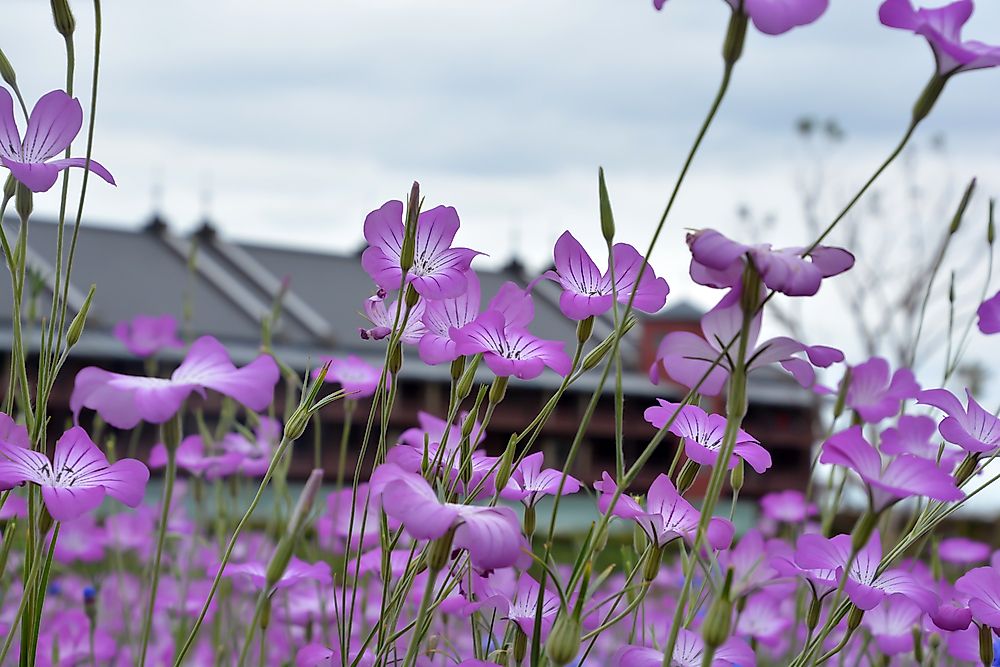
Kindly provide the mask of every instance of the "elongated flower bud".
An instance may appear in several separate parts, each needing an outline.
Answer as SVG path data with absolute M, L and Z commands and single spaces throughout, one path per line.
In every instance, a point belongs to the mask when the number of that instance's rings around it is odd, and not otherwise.
M 659 571 L 662 559 L 663 548 L 658 545 L 654 545 L 650 551 L 649 557 L 644 566 L 643 577 L 645 581 L 650 582 L 655 580 Z
M 514 638 L 513 653 L 515 664 L 521 665 L 523 662 L 527 652 L 528 639 L 526 635 L 517 624 L 513 624 L 515 629 L 514 632 Z
M 976 187 L 977 180 L 974 176 L 967 186 L 959 205 L 952 219 L 949 229 L 949 234 L 954 234 L 958 231 L 967 208 Z
M 22 223 L 27 221 L 33 210 L 33 193 L 26 187 L 22 184 L 18 183 L 16 188 L 15 207 L 17 213 Z
M 495 477 L 495 486 L 498 491 L 503 490 L 507 485 L 512 473 L 513 461 L 517 443 L 516 436 L 512 435 L 505 450 L 501 456 Z
M 450 369 L 451 378 L 453 382 L 458 382 L 462 377 L 465 366 L 465 356 L 461 356 L 452 361 Z
M 322 486 L 324 471 L 320 469 L 314 469 L 308 478 L 298 499 L 287 526 L 286 533 L 290 535 L 300 534 L 305 527 L 308 518 L 315 504 L 315 500 Z
M 581 625 L 579 619 L 564 609 L 559 614 L 552 628 L 546 644 L 546 654 L 550 661 L 558 667 L 562 667 L 572 662 L 579 651 L 581 640 Z
M 13 88 L 17 89 L 16 75 L 15 71 L 5 53 L 0 48 L 0 77 L 9 85 Z
M 494 380 L 491 386 L 489 396 L 489 402 L 494 405 L 501 403 L 504 399 L 509 379 L 508 377 L 502 377 L 498 376 Z
M 700 470 L 700 465 L 689 459 L 682 467 L 678 477 L 677 486 L 678 491 L 683 495 L 693 484 Z
M 918 664 L 922 665 L 924 660 L 923 646 L 922 641 L 922 632 L 920 626 L 916 624 L 913 625 L 911 632 L 913 639 L 913 645 L 914 657 Z
M 858 520 L 852 532 L 852 548 L 855 553 L 859 552 L 867 543 L 873 532 L 878 520 L 878 514 L 868 511 L 863 514 Z
M 317 398 L 330 366 L 330 361 L 322 366 L 314 379 L 312 384 L 308 387 L 299 404 L 287 420 L 284 429 L 283 438 L 289 441 L 298 440 L 303 434 L 312 417 L 313 412 L 317 409 Z
M 161 437 L 165 448 L 169 451 L 176 451 L 180 443 L 182 435 L 182 430 L 181 411 L 178 409 L 178 413 L 172 418 L 162 424 L 161 429 Z
M 584 371 L 588 371 L 599 365 L 606 355 L 610 352 L 614 345 L 615 335 L 612 333 L 596 347 L 585 356 L 581 366 Z M 638 320 L 631 315 L 623 324 L 622 329 L 622 336 L 632 329 Z
M 601 227 L 604 238 L 608 244 L 612 244 L 615 234 L 615 224 L 609 196 L 606 185 L 603 167 L 599 167 L 599 193 L 600 211 Z
M 389 372 L 394 376 L 398 374 L 401 368 L 403 361 L 403 357 L 402 346 L 400 342 L 396 340 L 389 354 L 388 367 Z
M 740 9 L 734 9 L 730 18 L 724 43 L 722 55 L 727 66 L 731 67 L 738 61 L 742 54 L 745 42 L 748 25 L 748 15 Z
M 509 645 L 506 645 L 502 648 L 496 650 L 489 654 L 488 659 L 491 662 L 502 667 L 508 667 L 510 654 Z
M 67 343 L 69 347 L 74 347 L 82 335 L 96 289 L 96 285 L 92 283 L 82 306 L 77 314 L 71 322 L 67 332 Z
M 414 264 L 416 228 L 420 210 L 420 198 L 419 183 L 414 182 L 407 203 L 406 217 L 404 227 L 404 236 L 401 248 L 400 263 L 401 268 L 405 275 Z
M 845 371 L 844 375 L 839 386 L 838 392 L 834 408 L 834 419 L 839 418 L 841 414 L 843 414 L 845 408 L 847 392 L 849 388 L 851 380 L 851 370 L 849 366 Z
M 994 656 L 993 637 L 992 629 L 986 625 L 979 625 L 979 649 L 981 661 L 984 666 L 988 666 L 993 665 Z
M 409 308 L 413 308 L 418 303 L 420 296 L 412 284 L 407 286 L 405 294 L 405 305 Z
M 427 564 L 429 569 L 433 572 L 438 572 L 446 566 L 450 558 L 452 550 L 452 544 L 455 531 L 455 527 L 451 527 L 443 536 L 432 541 L 428 547 L 427 558 Z
M 534 534 L 536 526 L 536 511 L 533 505 L 525 508 L 523 520 L 523 528 L 526 536 L 530 538 Z
M 852 632 L 859 627 L 864 614 L 864 611 L 853 604 L 848 616 L 848 630 Z
M 67 0 L 50 0 L 51 7 L 54 21 L 57 31 L 65 37 L 70 37 L 75 30 L 75 19 L 70 8 Z
M 822 603 L 819 598 L 813 597 L 808 610 L 806 619 L 807 629 L 813 630 L 817 627 L 822 607 Z
M 456 386 L 455 392 L 457 400 L 463 400 L 471 394 L 471 389 L 474 382 L 476 373 L 481 355 L 476 355 L 466 367 L 463 375 Z
M 995 199 L 991 198 L 989 201 L 989 208 L 987 232 L 987 241 L 991 247 L 994 243 L 996 234 L 995 233 L 994 211 L 995 209 Z
M 594 317 L 590 316 L 579 322 L 576 329 L 578 343 L 582 344 L 585 343 L 590 337 L 593 331 L 594 321 Z
M 730 474 L 731 480 L 731 486 L 734 494 L 738 494 L 742 489 L 745 477 L 745 464 L 743 458 L 738 458 L 737 463 L 733 468 Z
M 723 588 L 713 601 L 706 615 L 702 629 L 703 638 L 706 646 L 714 650 L 728 639 L 731 632 L 732 620 L 732 603 L 730 599 L 730 594 L 733 577 L 733 569 L 728 567 Z
M 963 483 L 972 475 L 976 468 L 979 459 L 979 455 L 974 453 L 970 453 L 965 457 L 956 470 L 955 474 L 956 484 L 960 486 Z

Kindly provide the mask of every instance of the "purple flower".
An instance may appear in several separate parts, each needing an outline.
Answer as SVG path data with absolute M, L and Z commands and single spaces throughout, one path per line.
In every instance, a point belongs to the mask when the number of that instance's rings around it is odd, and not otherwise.
M 882 23 L 888 27 L 908 30 L 925 38 L 933 51 L 939 75 L 950 75 L 958 72 L 1000 65 L 1000 46 L 991 46 L 975 40 L 962 41 L 961 30 L 973 13 L 973 0 L 960 0 L 939 8 L 915 10 L 910 0 L 885 0 L 879 10 L 879 17 Z
M 718 288 L 736 287 L 741 282 L 745 257 L 750 259 L 766 287 L 790 296 L 812 296 L 818 292 L 822 279 L 834 276 L 849 270 L 855 264 L 853 255 L 842 248 L 819 246 L 810 251 L 809 255 L 803 256 L 805 248 L 797 247 L 774 250 L 769 244 L 747 245 L 735 242 L 714 229 L 704 229 L 688 235 L 687 240 L 692 256 L 690 272 L 692 279 L 701 284 Z
M 141 421 L 158 424 L 167 421 L 178 411 L 186 398 L 194 391 L 204 396 L 205 389 L 211 389 L 230 397 L 251 409 L 261 411 L 272 402 L 274 387 L 279 378 L 279 369 L 273 358 L 264 354 L 242 368 L 235 368 L 224 347 L 214 338 L 205 335 L 192 345 L 184 361 L 173 373 L 169 379 L 133 376 L 110 372 L 96 367 L 86 367 L 77 374 L 70 404 L 76 420 L 83 408 L 94 409 L 107 422 L 117 428 L 130 429 Z
M 145 358 L 153 355 L 165 348 L 181 348 L 185 345 L 179 338 L 177 332 L 178 325 L 176 319 L 168 313 L 160 316 L 137 315 L 132 320 L 119 322 L 113 329 L 113 335 L 120 340 L 131 353 L 137 356 Z
M 804 494 L 795 490 L 785 490 L 787 491 L 769 493 L 760 498 L 760 506 L 765 516 L 775 521 L 789 523 L 801 523 L 811 516 L 817 515 L 817 509 L 815 505 L 807 500 Z
M 983 302 L 977 310 L 978 320 L 978 328 L 984 334 L 993 334 L 1000 333 L 1000 291 L 997 294 Z
M 467 273 L 468 289 L 455 298 L 427 302 L 422 319 L 427 331 L 419 340 L 419 353 L 422 360 L 429 365 L 451 362 L 461 356 L 450 333 L 452 329 L 459 329 L 473 322 L 480 315 L 481 290 L 479 280 L 474 271 Z M 524 290 L 512 282 L 505 282 L 486 309 L 503 313 L 507 326 L 526 327 L 534 317 L 533 303 L 530 294 L 531 285 Z
M 703 667 L 704 642 L 700 635 L 695 632 L 683 628 L 679 630 L 672 658 L 670 663 L 671 667 Z M 753 667 L 756 663 L 754 652 L 746 642 L 733 636 L 717 648 L 711 662 L 711 667 Z M 621 648 L 615 653 L 611 663 L 615 667 L 661 667 L 664 663 L 664 653 L 656 649 L 630 645 Z
M 881 537 L 876 529 L 867 543 L 858 553 L 851 564 L 845 588 L 847 595 L 856 606 L 865 611 L 875 608 L 889 595 L 901 594 L 925 611 L 930 612 L 938 607 L 937 595 L 920 584 L 911 573 L 902 569 L 888 570 L 881 574 L 877 573 L 882 557 Z M 795 562 L 807 571 L 810 579 L 827 586 L 836 587 L 850 558 L 851 550 L 851 535 L 842 534 L 829 539 L 817 534 L 806 534 L 799 538 L 795 555 Z
M 725 0 L 732 6 L 734 11 L 743 11 L 751 18 L 755 26 L 760 32 L 770 35 L 777 35 L 788 31 L 795 27 L 809 24 L 817 20 L 827 10 L 828 0 L 742 0 L 742 8 L 739 0 Z M 653 0 L 654 7 L 659 11 L 667 0 Z
M 942 451 L 933 440 L 936 429 L 936 423 L 930 417 L 922 416 L 903 415 L 899 418 L 897 426 L 884 429 L 881 434 L 880 451 L 885 454 L 894 455 L 906 453 L 915 455 L 928 460 L 937 461 L 940 452 L 942 462 L 952 463 L 962 455 L 955 453 L 962 451 L 957 448 L 947 448 Z
M 133 508 L 141 504 L 150 473 L 145 465 L 135 459 L 122 459 L 111 464 L 82 428 L 73 427 L 62 435 L 56 443 L 52 462 L 42 453 L 0 441 L 0 484 L 11 486 L 30 481 L 40 486 L 43 500 L 52 518 L 58 522 L 73 519 L 97 507 L 107 495 Z
M 661 428 L 680 410 L 670 427 L 669 432 L 683 439 L 686 456 L 699 464 L 712 466 L 716 464 L 722 445 L 727 422 L 726 418 L 717 414 L 708 414 L 698 406 L 690 405 L 683 406 L 661 399 L 657 399 L 659 406 L 647 408 L 644 413 L 645 420 L 657 428 Z M 772 463 L 770 454 L 760 444 L 757 440 L 739 428 L 733 453 L 728 462 L 727 468 L 734 468 L 740 457 L 759 474 L 770 468 Z
M 923 611 L 905 596 L 896 594 L 888 596 L 880 605 L 866 613 L 862 620 L 873 636 L 880 651 L 887 656 L 909 653 L 913 648 L 913 628 L 923 616 Z
M 400 443 L 422 450 L 424 446 L 425 436 L 430 445 L 439 444 L 445 440 L 446 428 L 448 436 L 447 443 L 458 443 L 461 439 L 461 425 L 465 421 L 469 413 L 465 411 L 460 412 L 455 423 L 449 427 L 448 423 L 444 420 L 424 411 L 418 411 L 417 418 L 419 427 L 412 427 L 403 431 L 399 438 Z M 480 444 L 485 437 L 485 433 L 478 421 L 473 424 L 473 434 L 480 434 L 478 438 L 474 444 Z
M 368 483 L 358 484 L 356 495 L 350 487 L 333 492 L 327 496 L 327 516 L 317 520 L 317 529 L 324 538 L 324 543 L 330 545 L 338 554 L 346 551 L 348 537 L 352 538 L 350 548 L 369 548 L 378 543 L 380 524 L 378 516 L 380 509 L 378 498 L 371 496 Z
M 4 88 L 0 88 L 0 162 L 10 170 L 15 179 L 34 192 L 43 192 L 49 190 L 55 182 L 59 172 L 70 167 L 86 167 L 87 158 L 50 159 L 66 150 L 78 133 L 82 125 L 83 117 L 82 107 L 77 99 L 69 97 L 63 90 L 51 91 L 40 98 L 31 112 L 23 142 L 14 119 L 12 95 Z M 115 181 L 107 169 L 92 159 L 88 162 L 90 171 L 114 186 Z
M 414 263 L 407 274 L 406 283 L 413 286 L 420 295 L 430 299 L 441 299 L 459 296 L 466 288 L 471 262 L 480 252 L 465 248 L 451 247 L 460 224 L 457 212 L 453 207 L 439 206 L 419 214 L 416 229 Z M 401 255 L 404 236 L 403 202 L 393 200 L 367 215 L 364 225 L 364 233 L 369 246 L 362 255 L 362 265 L 376 284 L 385 289 L 399 289 L 402 280 Z
M 981 567 L 970 570 L 957 580 L 955 584 L 956 590 L 969 598 L 968 606 L 974 619 L 978 622 L 993 628 L 1000 628 L 1000 574 L 992 567 Z
M 176 462 L 178 467 L 197 477 L 204 477 L 211 480 L 227 476 L 235 472 L 242 461 L 242 456 L 235 453 L 225 452 L 214 455 L 206 455 L 204 439 L 199 435 L 191 435 L 184 438 L 179 445 L 176 452 Z M 166 448 L 164 444 L 158 443 L 151 450 L 149 460 L 149 467 L 156 469 L 166 466 L 168 457 Z
M 990 452 L 1000 446 L 1000 419 L 985 410 L 972 396 L 971 392 L 967 389 L 967 407 L 963 407 L 958 399 L 944 388 L 921 391 L 917 397 L 917 403 L 936 407 L 949 415 L 938 424 L 939 433 L 947 441 L 956 445 L 969 452 L 977 453 Z
M 892 373 L 888 361 L 879 357 L 874 357 L 863 363 L 852 367 L 846 398 L 847 405 L 854 409 L 866 422 L 874 423 L 898 413 L 902 400 L 916 397 L 920 387 L 910 369 L 902 368 Z
M 743 316 L 740 300 L 740 290 L 734 288 L 710 311 L 700 320 L 704 337 L 685 331 L 673 332 L 666 335 L 660 343 L 655 361 L 650 369 L 650 380 L 658 385 L 663 371 L 671 378 L 684 386 L 693 387 L 701 380 L 717 357 L 722 356 L 719 362 L 707 375 L 698 390 L 704 395 L 713 396 L 719 393 L 731 371 L 730 354 L 722 354 L 727 344 L 736 339 L 729 349 L 731 353 L 739 343 Z M 752 371 L 779 362 L 804 388 L 815 385 L 815 373 L 813 366 L 825 367 L 844 359 L 841 351 L 825 346 L 806 346 L 788 337 L 776 337 L 757 344 L 763 313 L 759 313 L 752 319 L 747 342 L 747 370 Z M 806 359 L 795 356 L 805 352 Z
M 527 574 L 522 574 L 518 580 L 516 589 L 508 601 L 506 618 L 518 625 L 523 633 L 529 637 L 533 635 L 537 609 L 539 587 L 538 582 Z M 543 594 L 541 628 L 541 640 L 545 640 L 554 622 L 560 607 L 559 597 L 550 590 L 545 590 Z
M 774 647 L 780 645 L 783 633 L 787 632 L 793 622 L 787 613 L 782 613 L 781 600 L 768 592 L 759 592 L 747 597 L 743 610 L 739 615 L 736 627 L 736 633 L 742 636 L 751 637 L 758 642 Z
M 864 438 L 861 426 L 853 426 L 835 434 L 824 443 L 820 462 L 843 466 L 854 470 L 867 485 L 873 510 L 877 511 L 903 498 L 914 496 L 925 496 L 942 501 L 952 501 L 960 499 L 965 495 L 956 487 L 954 478 L 939 467 L 932 461 L 908 454 L 902 454 L 894 458 L 885 467 L 877 449 Z
M 323 561 L 312 563 L 307 563 L 293 556 L 279 579 L 275 584 L 270 594 L 277 590 L 289 588 L 303 583 L 316 584 L 328 584 L 332 582 L 332 577 L 329 564 Z M 261 590 L 266 586 L 268 563 L 254 561 L 236 564 L 227 564 L 223 574 L 246 583 L 253 589 Z
M 701 514 L 686 500 L 679 493 L 667 475 L 660 473 L 651 485 L 646 497 L 646 508 L 624 493 L 619 497 L 612 511 L 612 515 L 634 521 L 653 543 L 661 547 L 678 538 L 682 538 L 691 543 L 695 540 Z M 707 535 L 709 544 L 716 549 L 726 549 L 731 544 L 734 532 L 733 526 L 728 520 L 714 516 L 710 522 Z M 613 479 L 605 472 L 601 481 L 595 483 L 595 489 L 599 490 L 598 507 L 602 513 L 607 513 L 617 486 Z
M 380 381 L 382 370 L 368 363 L 356 355 L 344 357 L 321 356 L 320 358 L 324 363 L 329 362 L 329 368 L 325 377 L 325 381 L 339 383 L 348 394 L 347 399 L 356 399 L 368 397 L 373 395 Z M 314 379 L 318 376 L 320 369 L 313 372 Z M 385 381 L 389 382 L 388 376 Z
M 446 421 L 422 411 L 418 413 L 419 428 L 409 428 L 401 434 L 398 445 L 388 451 L 386 461 L 397 465 L 408 472 L 423 473 L 425 447 L 427 460 L 434 471 L 449 483 L 459 478 L 462 464 L 460 450 L 462 438 L 460 425 L 452 425 L 448 430 L 446 443 L 445 438 Z M 495 469 L 496 457 L 487 456 L 484 450 L 477 450 L 471 453 L 471 477 L 468 485 L 463 481 L 458 484 L 458 488 L 476 487 L 486 475 L 490 475 Z M 477 420 L 473 425 L 470 437 L 477 446 L 485 439 L 486 434 Z M 492 477 L 482 486 L 482 492 L 492 494 L 495 489 Z M 463 424 L 469 414 L 463 411 L 455 424 Z
M 615 299 L 624 304 L 628 303 L 641 270 L 642 277 L 635 292 L 634 308 L 651 314 L 660 311 L 670 290 L 665 280 L 656 276 L 635 248 L 627 244 L 614 244 L 612 251 L 614 270 L 614 286 L 610 268 L 602 274 L 587 252 L 570 232 L 566 230 L 555 243 L 554 254 L 555 271 L 547 271 L 544 277 L 559 283 L 563 289 L 560 299 L 560 310 L 570 319 L 581 320 L 608 312 Z
M 526 545 L 516 514 L 508 507 L 485 507 L 441 502 L 426 480 L 418 474 L 408 472 L 394 464 L 382 464 L 371 475 L 370 486 L 372 494 L 381 499 L 382 506 L 387 515 L 400 521 L 405 531 L 414 539 L 431 540 L 441 537 L 454 527 L 453 544 L 455 548 L 467 550 L 473 566 L 485 570 L 512 566 L 521 560 L 522 550 Z
M 521 379 L 532 379 L 541 374 L 546 366 L 564 377 L 572 370 L 572 361 L 566 352 L 564 342 L 539 339 L 525 329 L 517 326 L 508 326 L 504 315 L 498 311 L 490 310 L 482 314 L 473 322 L 459 329 L 453 329 L 449 332 L 459 354 L 468 355 L 483 353 L 487 366 L 498 376 L 504 377 L 513 375 Z
M 958 564 L 967 565 L 989 561 L 992 548 L 987 544 L 966 538 L 957 537 L 943 539 L 938 546 L 938 554 L 942 561 Z
M 558 493 L 561 480 L 563 476 L 561 470 L 551 469 L 542 469 L 543 454 L 539 452 L 525 457 L 513 472 L 505 489 L 501 490 L 501 497 L 508 500 L 517 500 L 530 507 L 537 503 L 540 498 L 547 495 L 554 495 Z M 567 475 L 562 491 L 564 496 L 578 492 L 581 486 L 580 482 L 572 476 Z
M 365 301 L 364 307 L 366 315 L 373 326 L 369 329 L 360 329 L 360 337 L 365 340 L 382 340 L 391 334 L 396 323 L 397 308 L 401 305 L 397 300 L 387 306 L 384 299 L 377 296 L 373 296 Z M 426 332 L 426 328 L 421 320 L 425 307 L 425 302 L 419 300 L 412 309 L 400 335 L 401 342 L 409 344 L 417 344 Z M 405 311 L 405 307 L 399 314 L 401 320 Z
M 108 533 L 98 525 L 92 514 L 84 514 L 79 517 L 63 523 L 59 536 L 54 549 L 54 559 L 61 563 L 68 564 L 76 562 L 87 563 L 93 563 L 101 561 L 105 555 L 105 549 L 108 543 Z
M 241 432 L 227 433 L 220 442 L 222 449 L 226 452 L 239 457 L 237 471 L 244 475 L 254 477 L 263 476 L 268 468 L 275 448 L 280 441 L 282 433 L 282 426 L 277 420 L 264 416 L 258 416 L 258 426 L 254 429 L 254 440 L 250 440 Z

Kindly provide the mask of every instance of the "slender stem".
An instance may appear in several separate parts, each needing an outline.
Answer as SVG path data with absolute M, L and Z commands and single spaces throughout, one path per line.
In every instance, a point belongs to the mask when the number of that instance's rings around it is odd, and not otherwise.
M 157 597 L 157 593 L 161 568 L 161 563 L 170 514 L 170 510 L 176 473 L 176 447 L 167 446 L 167 460 L 164 479 L 164 488 L 158 529 L 156 549 L 150 575 L 148 600 L 143 623 L 140 644 L 140 651 L 138 664 L 142 667 L 145 663 Z

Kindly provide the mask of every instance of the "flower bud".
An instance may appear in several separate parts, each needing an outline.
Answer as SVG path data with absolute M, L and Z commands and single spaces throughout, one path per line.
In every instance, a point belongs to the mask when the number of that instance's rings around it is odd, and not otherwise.
M 995 225 L 994 221 L 995 199 L 991 198 L 989 201 L 989 208 L 987 232 L 987 240 L 989 245 L 992 246 L 995 240 Z
M 585 372 L 597 367 L 614 346 L 615 335 L 613 332 L 584 357 L 581 367 Z M 621 333 L 622 337 L 632 329 L 638 321 L 634 316 L 631 316 L 623 323 Z
M 465 366 L 465 356 L 461 356 L 451 362 L 450 372 L 452 381 L 457 383 L 462 377 Z
M 412 284 L 408 284 L 405 293 L 405 305 L 409 308 L 413 308 L 418 303 L 420 296 L 416 289 L 414 288 Z
M 401 248 L 400 265 L 404 275 L 413 265 L 414 261 L 416 228 L 420 210 L 420 200 L 419 183 L 414 182 L 407 203 L 404 227 L 404 236 Z
M 835 419 L 839 418 L 841 414 L 843 414 L 845 408 L 847 392 L 849 388 L 851 380 L 851 371 L 850 367 L 847 367 L 839 386 L 833 414 Z
M 513 461 L 517 442 L 516 435 L 512 435 L 505 450 L 501 456 L 500 461 L 495 476 L 495 486 L 498 491 L 502 491 L 507 485 L 512 473 Z
M 928 83 L 915 104 L 913 109 L 912 120 L 912 124 L 915 125 L 921 121 L 929 114 L 944 88 L 948 80 L 949 76 L 943 76 L 936 73 Z
M 433 572 L 438 572 L 444 568 L 450 559 L 452 548 L 452 544 L 455 531 L 455 527 L 451 527 L 443 536 L 432 541 L 428 547 L 427 554 L 427 564 L 429 569 Z
M 683 495 L 693 484 L 700 470 L 700 465 L 689 459 L 683 465 L 678 477 L 677 486 L 678 492 Z
M 491 386 L 489 394 L 489 402 L 494 405 L 501 403 L 504 399 L 509 379 L 508 377 L 502 377 L 498 376 L 494 380 Z
M 525 508 L 523 520 L 523 527 L 525 535 L 530 538 L 534 533 L 536 526 L 536 512 L 535 507 L 532 505 Z
M 911 631 L 913 639 L 913 645 L 914 657 L 917 663 L 921 665 L 923 664 L 924 658 L 922 639 L 922 634 L 920 626 L 915 623 Z
M 602 233 L 608 244 L 612 244 L 615 233 L 615 225 L 610 200 L 606 186 L 605 178 L 603 168 L 599 166 L 599 190 L 600 214 Z
M 810 604 L 807 614 L 806 625 L 807 623 L 807 629 L 814 630 L 818 625 L 820 615 L 822 607 L 822 603 L 820 599 L 814 596 Z
M 851 609 L 848 616 L 848 621 L 847 623 L 849 632 L 853 632 L 860 624 L 864 614 L 864 611 L 856 606 L 852 605 Z
M 577 339 L 581 345 L 589 339 L 593 331 L 594 321 L 594 316 L 589 316 L 583 320 L 579 321 L 576 329 Z
M 722 55 L 727 66 L 731 68 L 741 56 L 743 51 L 748 25 L 748 15 L 741 9 L 734 9 L 730 18 L 724 43 Z
M 552 628 L 546 644 L 546 654 L 552 664 L 561 667 L 572 662 L 578 653 L 581 641 L 581 625 L 579 619 L 564 609 L 559 614 Z
M 293 536 L 301 534 L 305 527 L 308 518 L 314 506 L 316 497 L 321 489 L 324 475 L 324 471 L 320 469 L 313 469 L 300 494 L 286 528 L 286 534 Z
M 0 77 L 9 85 L 13 88 L 17 89 L 16 76 L 15 71 L 5 53 L 0 48 Z
M 745 470 L 745 466 L 744 459 L 737 457 L 737 464 L 732 469 L 730 474 L 731 480 L 731 486 L 734 494 L 739 494 L 744 484 Z
M 979 625 L 979 648 L 980 658 L 984 666 L 989 666 L 993 664 L 994 657 L 993 636 L 992 629 L 986 625 Z
M 402 346 L 400 342 L 396 340 L 389 354 L 388 367 L 389 372 L 394 376 L 398 374 L 401 368 L 403 361 L 403 357 Z
M 71 11 L 67 0 L 50 0 L 54 22 L 58 32 L 65 37 L 70 37 L 75 30 L 75 19 Z
M 488 661 L 502 667 L 508 667 L 510 654 L 509 645 L 506 645 L 502 648 L 496 650 L 489 654 Z
M 9 174 L 4 185 L 4 192 L 3 196 L 5 200 L 10 200 L 15 196 L 18 183 L 11 173 Z
M 962 484 L 974 473 L 979 459 L 979 455 L 975 453 L 969 453 L 956 469 L 955 474 L 956 484 L 960 486 Z
M 22 223 L 26 222 L 30 216 L 33 210 L 33 192 L 18 181 L 16 189 L 15 205 L 16 211 Z
M 96 285 L 92 283 L 82 306 L 71 322 L 67 334 L 67 343 L 69 347 L 73 347 L 79 340 L 84 330 L 86 321 L 96 289 Z
M 730 594 L 733 577 L 733 569 L 728 567 L 723 588 L 713 601 L 706 615 L 702 629 L 702 635 L 706 646 L 714 650 L 728 639 L 731 632 L 732 620 L 732 603 L 730 599 Z
M 963 218 L 969 203 L 976 187 L 977 180 L 974 176 L 967 186 L 959 205 L 952 219 L 949 229 L 949 234 L 955 234 L 959 229 Z
M 517 624 L 514 624 L 514 635 L 513 656 L 516 665 L 521 665 L 523 662 L 527 652 L 528 637 Z
M 877 524 L 878 518 L 878 514 L 867 510 L 858 520 L 852 532 L 852 549 L 855 554 L 863 549 L 868 542 Z
M 650 551 L 649 557 L 644 566 L 643 575 L 645 581 L 650 582 L 654 581 L 658 574 L 662 559 L 663 548 L 658 545 L 653 545 Z
M 170 452 L 176 452 L 181 440 L 182 434 L 182 425 L 181 410 L 178 410 L 176 415 L 161 425 L 161 438 L 166 449 Z

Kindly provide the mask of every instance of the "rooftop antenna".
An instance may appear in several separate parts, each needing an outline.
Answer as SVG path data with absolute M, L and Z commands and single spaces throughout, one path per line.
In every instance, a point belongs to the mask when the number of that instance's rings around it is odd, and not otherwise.
M 162 178 L 162 170 L 158 167 L 154 167 L 152 171 L 152 180 L 150 191 L 151 214 L 146 226 L 149 231 L 160 232 L 166 228 L 166 223 L 163 216 L 162 207 L 164 188 Z
M 201 216 L 201 223 L 197 233 L 209 236 L 213 236 L 215 231 L 212 222 L 212 207 L 214 196 L 214 192 L 212 186 L 212 175 L 210 171 L 203 173 L 203 179 L 200 196 Z

